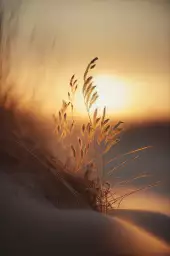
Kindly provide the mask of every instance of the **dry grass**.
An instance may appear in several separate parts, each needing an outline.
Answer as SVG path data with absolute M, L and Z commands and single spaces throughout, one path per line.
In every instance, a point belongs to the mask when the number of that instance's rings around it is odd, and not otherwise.
M 99 96 L 97 91 L 97 87 L 93 81 L 93 77 L 90 73 L 95 67 L 98 59 L 96 56 L 88 65 L 84 73 L 84 82 L 81 88 L 88 117 L 87 123 L 83 123 L 80 129 L 78 137 L 70 147 L 74 161 L 74 169 L 72 170 L 67 167 L 70 172 L 79 173 L 84 173 L 84 180 L 89 182 L 90 186 L 87 188 L 87 192 L 90 193 L 90 202 L 93 208 L 98 211 L 106 213 L 111 209 L 119 207 L 122 201 L 127 197 L 137 192 L 157 185 L 158 182 L 151 184 L 124 194 L 125 195 L 119 196 L 115 192 L 111 187 L 110 183 L 105 180 L 104 176 L 105 172 L 105 168 L 109 163 L 122 156 L 118 156 L 105 163 L 105 156 L 110 150 L 114 146 L 120 141 L 119 135 L 121 134 L 123 121 L 120 121 L 113 125 L 112 121 L 107 117 L 106 108 L 105 106 L 102 112 L 102 115 L 98 114 L 98 108 L 94 109 L 93 107 Z M 64 139 L 68 136 L 72 136 L 72 133 L 75 126 L 74 114 L 74 97 L 78 87 L 77 79 L 75 79 L 75 75 L 73 75 L 70 81 L 70 92 L 68 92 L 68 101 L 63 101 L 62 107 L 57 116 L 53 116 L 55 123 L 57 137 L 65 143 Z M 128 159 L 108 171 L 107 176 L 108 177 L 114 173 L 118 169 L 128 163 Z M 141 174 L 131 178 L 129 180 L 123 181 L 120 185 L 124 184 L 124 185 L 137 179 L 148 177 L 146 174 Z M 150 147 L 145 147 L 123 154 L 123 156 L 131 155 Z M 68 116 L 69 108 L 71 108 L 72 118 L 71 125 L 68 120 Z M 136 159 L 137 155 L 133 158 Z

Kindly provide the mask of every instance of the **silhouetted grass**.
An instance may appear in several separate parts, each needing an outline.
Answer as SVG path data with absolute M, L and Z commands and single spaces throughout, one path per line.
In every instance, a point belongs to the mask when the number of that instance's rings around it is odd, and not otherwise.
M 95 68 L 98 58 L 96 57 L 88 64 L 83 77 L 84 82 L 81 89 L 83 96 L 88 118 L 87 123 L 83 123 L 79 131 L 78 137 L 74 141 L 70 147 L 74 161 L 73 170 L 70 166 L 66 166 L 70 172 L 79 173 L 77 172 L 84 173 L 84 179 L 90 183 L 90 187 L 86 190 L 91 193 L 91 205 L 97 210 L 105 213 L 114 208 L 119 207 L 122 201 L 127 197 L 137 192 L 154 186 L 158 184 L 158 182 L 151 184 L 145 186 L 127 193 L 121 196 L 116 195 L 116 191 L 111 188 L 111 184 L 104 177 L 106 167 L 109 163 L 122 156 L 117 156 L 105 163 L 105 156 L 110 150 L 114 146 L 120 141 L 119 135 L 122 133 L 122 120 L 115 124 L 107 117 L 106 108 L 105 106 L 102 112 L 102 115 L 98 114 L 98 108 L 94 109 L 94 105 L 98 98 L 97 85 L 94 85 L 93 76 L 89 73 Z M 57 138 L 62 141 L 63 145 L 67 143 L 66 138 L 71 135 L 75 126 L 74 113 L 74 100 L 75 94 L 78 88 L 78 82 L 74 74 L 70 80 L 70 90 L 68 93 L 68 101 L 63 100 L 62 106 L 57 115 L 53 115 L 56 129 L 55 130 Z M 108 171 L 107 176 L 108 177 L 114 173 L 113 172 L 129 162 L 126 160 Z M 120 183 L 126 184 L 140 178 L 145 178 L 148 174 L 141 174 Z M 151 147 L 144 147 L 122 154 L 126 156 L 134 154 Z M 69 108 L 71 108 L 71 124 L 69 117 L 68 119 Z M 137 155 L 133 158 L 136 159 Z M 92 174 L 94 178 L 91 178 Z

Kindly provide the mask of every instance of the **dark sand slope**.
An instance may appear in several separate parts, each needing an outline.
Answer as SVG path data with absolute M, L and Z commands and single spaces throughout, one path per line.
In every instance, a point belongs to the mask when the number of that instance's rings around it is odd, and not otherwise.
M 170 245 L 170 216 L 168 216 L 164 214 L 153 212 L 138 210 L 125 210 L 121 209 L 119 210 L 113 211 L 111 214 L 112 216 L 117 217 L 121 219 L 129 222 L 141 228 L 146 231 L 155 236 L 159 239 L 165 242 Z
M 28 190 L 18 186 L 8 175 L 1 173 L 0 182 L 0 249 L 1 255 L 76 255 L 133 255 L 168 255 L 169 248 L 166 244 L 126 221 L 116 217 L 111 218 L 103 216 L 92 211 L 80 210 L 59 210 L 47 200 L 36 195 L 30 194 Z M 154 224 L 157 226 L 156 219 Z
M 139 227 L 129 222 L 117 217 L 112 217 L 114 218 L 114 222 L 116 221 L 117 226 L 119 229 L 121 233 L 120 238 L 120 240 L 125 241 L 126 241 L 126 246 L 123 242 L 123 247 L 120 252 L 124 255 L 170 255 L 170 247 L 165 243 L 158 239 L 153 235 L 150 234 Z M 116 225 L 113 225 L 113 229 L 114 227 Z M 154 224 L 157 225 L 157 223 Z

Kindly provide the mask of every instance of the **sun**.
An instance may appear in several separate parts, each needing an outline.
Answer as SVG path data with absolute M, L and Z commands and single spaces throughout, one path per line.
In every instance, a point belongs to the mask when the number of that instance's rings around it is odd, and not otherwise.
M 94 78 L 94 83 L 96 84 L 99 97 L 98 102 L 97 102 L 99 107 L 104 108 L 102 107 L 106 106 L 112 111 L 118 112 L 122 112 L 125 111 L 128 106 L 128 87 L 126 83 L 120 79 L 113 76 L 105 75 L 99 75 L 95 77 Z
M 107 108 L 107 113 L 112 115 L 113 114 L 116 116 L 120 114 L 123 116 L 127 116 L 131 110 L 131 106 L 132 96 L 130 84 L 126 81 L 115 76 L 103 74 L 101 74 L 93 77 L 93 81 L 96 86 L 96 90 L 98 93 L 99 97 L 96 102 L 93 106 L 93 109 L 97 108 L 102 109 L 106 106 Z M 76 113 L 77 114 L 83 116 L 87 114 L 86 111 L 84 104 L 83 96 L 81 95 L 81 91 L 79 91 L 76 96 L 76 104 L 78 107 Z

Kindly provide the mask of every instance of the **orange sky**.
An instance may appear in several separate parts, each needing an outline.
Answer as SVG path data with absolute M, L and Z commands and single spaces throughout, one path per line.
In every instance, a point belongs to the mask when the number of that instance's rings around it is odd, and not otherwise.
M 25 91 L 28 98 L 35 86 L 36 90 L 35 97 L 43 103 L 44 108 L 52 111 L 59 107 L 62 98 L 66 98 L 69 79 L 73 73 L 76 73 L 80 81 L 85 68 L 87 64 L 93 57 L 98 56 L 99 60 L 94 74 L 98 76 L 112 77 L 113 87 L 111 83 L 106 85 L 107 79 L 103 83 L 105 97 L 108 104 L 108 111 L 112 114 L 132 119 L 139 118 L 167 118 L 170 114 L 170 7 L 170 3 L 165 0 L 143 0 L 139 1 L 107 0 L 62 0 L 51 0 L 47 1 L 43 0 L 23 0 L 23 4 L 19 10 L 19 14 L 18 31 L 15 40 L 15 49 L 12 56 L 12 77 L 17 81 L 21 91 Z M 110 96 L 111 90 L 114 95 L 114 88 L 118 86 L 115 81 L 123 83 L 124 105 L 116 109 L 115 103 L 111 104 Z M 81 98 L 78 98 L 77 103 L 78 113 L 84 114 Z M 118 101 L 118 96 L 113 95 L 113 101 Z M 10 8 L 14 8 L 14 0 L 12 7 L 9 0 L 8 1 Z M 103 106 L 103 99 L 99 106 Z

